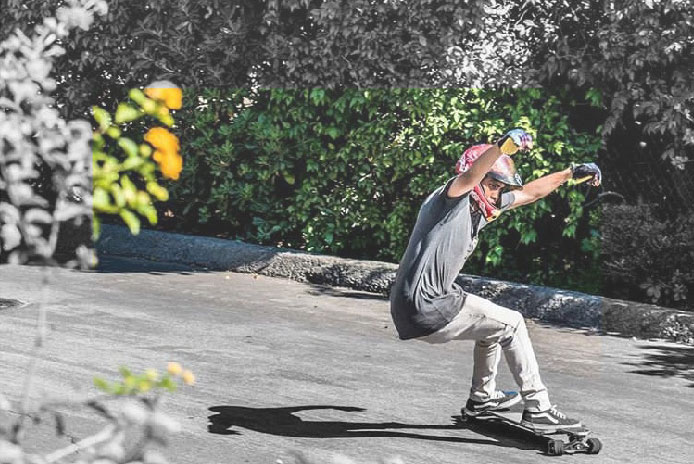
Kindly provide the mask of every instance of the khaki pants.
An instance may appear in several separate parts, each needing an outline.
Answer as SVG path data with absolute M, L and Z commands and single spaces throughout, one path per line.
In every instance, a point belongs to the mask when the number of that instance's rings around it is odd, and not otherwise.
M 468 294 L 462 310 L 447 326 L 432 334 L 418 339 L 433 344 L 443 343 L 454 340 L 475 340 L 473 374 L 471 392 L 471 399 L 485 401 L 496 391 L 496 376 L 502 350 L 524 400 L 526 409 L 533 411 L 544 411 L 551 407 L 547 390 L 540 377 L 539 369 L 525 323 L 521 313 L 502 307 L 475 295 Z

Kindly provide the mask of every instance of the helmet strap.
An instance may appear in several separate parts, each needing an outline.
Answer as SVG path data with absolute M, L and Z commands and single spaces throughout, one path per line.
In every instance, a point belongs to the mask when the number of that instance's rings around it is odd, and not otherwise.
M 498 218 L 501 212 L 497 207 L 488 201 L 485 194 L 484 187 L 480 185 L 476 185 L 471 192 L 471 196 L 483 214 L 487 222 L 490 222 Z

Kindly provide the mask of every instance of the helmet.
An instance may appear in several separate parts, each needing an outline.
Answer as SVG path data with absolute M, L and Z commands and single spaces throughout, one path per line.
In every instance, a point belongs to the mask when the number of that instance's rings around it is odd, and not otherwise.
M 502 154 L 497 160 L 488 172 L 487 175 L 502 183 L 506 184 L 511 189 L 521 189 L 523 185 L 522 179 L 516 170 L 514 162 L 510 156 Z M 493 146 L 489 144 L 480 144 L 469 148 L 465 151 L 459 160 L 456 165 L 456 175 L 468 170 L 476 159 L 489 148 Z
M 487 173 L 488 176 L 506 185 L 510 189 L 521 189 L 523 185 L 522 179 L 516 170 L 514 162 L 508 155 L 502 154 Z M 488 201 L 481 185 L 476 185 L 471 193 L 471 197 L 475 200 L 487 221 L 495 220 L 501 213 L 497 206 Z M 492 146 L 488 144 L 480 144 L 469 148 L 466 150 L 456 164 L 456 175 L 468 170 L 479 156 Z

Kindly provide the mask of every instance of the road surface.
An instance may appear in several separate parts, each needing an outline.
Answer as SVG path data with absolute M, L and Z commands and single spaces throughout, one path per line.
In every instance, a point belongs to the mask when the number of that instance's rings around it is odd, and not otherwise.
M 694 410 L 694 348 L 675 344 L 598 335 L 594 332 L 528 323 L 543 376 L 553 402 L 568 414 L 582 419 L 604 442 L 604 450 L 597 456 L 546 457 L 541 453 L 542 443 L 507 427 L 464 427 L 453 420 L 466 399 L 471 373 L 472 342 L 462 342 L 433 346 L 416 341 L 398 341 L 390 320 L 387 301 L 381 296 L 247 274 L 195 271 L 183 266 L 107 257 L 98 272 L 57 270 L 46 293 L 50 330 L 48 342 L 40 357 L 39 381 L 31 398 L 63 398 L 93 392 L 92 378 L 96 375 L 116 380 L 118 366 L 125 365 L 140 371 L 148 367 L 165 368 L 167 361 L 178 361 L 195 372 L 197 384 L 168 396 L 164 408 L 183 425 L 166 453 L 174 463 L 293 463 L 295 451 L 305 453 L 324 463 L 336 452 L 363 464 L 397 456 L 405 463 L 535 463 L 542 460 L 601 463 L 689 463 L 694 453 L 692 442 L 692 414 Z M 19 399 L 33 341 L 41 268 L 0 266 L 0 299 L 16 299 L 33 304 L 0 310 L 0 391 L 13 401 Z M 86 411 L 68 414 L 68 432 L 77 440 L 100 425 L 99 419 Z M 35 451 L 67 444 L 65 439 L 51 438 L 48 424 L 28 429 L 28 447 Z M 514 388 L 505 363 L 500 370 L 499 387 Z

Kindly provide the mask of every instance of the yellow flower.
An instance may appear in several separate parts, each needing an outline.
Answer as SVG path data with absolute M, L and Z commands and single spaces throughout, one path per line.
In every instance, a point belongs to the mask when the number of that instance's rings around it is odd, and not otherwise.
M 194 374 L 190 371 L 189 370 L 185 370 L 182 374 L 182 378 L 183 382 L 187 385 L 193 385 L 195 382 L 195 378 Z
M 156 381 L 158 378 L 158 372 L 156 369 L 150 368 L 145 370 L 145 374 L 146 378 L 150 381 Z
M 145 95 L 162 103 L 170 109 L 180 109 L 182 106 L 182 90 L 171 83 L 167 81 L 161 81 L 159 82 L 154 82 L 144 90 Z
M 144 393 L 150 390 L 152 386 L 149 380 L 143 380 L 139 382 L 138 387 L 139 391 L 143 393 Z
M 166 152 L 158 150 L 156 150 L 152 158 L 159 163 L 162 174 L 167 178 L 174 180 L 178 180 L 180 176 L 180 172 L 182 171 L 182 157 L 177 153 Z
M 157 149 L 164 151 L 175 152 L 179 152 L 179 142 L 177 137 L 166 129 L 162 127 L 154 127 L 147 132 L 144 138 L 145 140 Z
M 175 376 L 180 375 L 182 371 L 182 367 L 180 363 L 176 362 L 169 362 L 167 368 L 168 373 Z
M 179 141 L 177 137 L 164 128 L 160 127 L 154 127 L 147 132 L 144 138 L 148 143 L 155 147 L 153 158 L 159 165 L 163 175 L 168 178 L 176 180 L 179 178 L 182 167 L 182 158 L 179 153 Z

